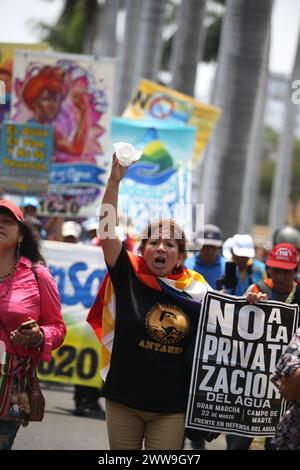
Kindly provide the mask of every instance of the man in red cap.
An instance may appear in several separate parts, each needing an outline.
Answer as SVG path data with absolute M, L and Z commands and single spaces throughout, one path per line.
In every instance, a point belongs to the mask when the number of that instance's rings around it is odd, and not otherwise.
M 251 285 L 247 291 L 256 293 L 260 292 L 268 294 L 268 300 L 272 300 L 281 301 L 287 303 L 297 303 L 300 307 L 300 284 L 296 283 L 295 278 L 297 271 L 299 260 L 298 253 L 295 247 L 289 243 L 279 243 L 273 247 L 266 261 L 269 278 Z M 253 438 L 241 436 L 232 436 L 228 443 L 227 450 L 246 450 L 250 448 Z M 274 448 L 271 443 L 271 438 L 266 438 L 265 445 L 265 450 L 273 450 Z
M 269 254 L 266 263 L 267 269 L 268 267 L 269 278 L 264 281 L 251 286 L 251 291 L 256 292 L 261 291 L 268 294 L 268 298 L 271 300 L 276 300 L 289 303 L 293 302 L 299 303 L 300 288 L 295 281 L 299 260 L 296 248 L 291 243 L 282 243 L 275 245 Z

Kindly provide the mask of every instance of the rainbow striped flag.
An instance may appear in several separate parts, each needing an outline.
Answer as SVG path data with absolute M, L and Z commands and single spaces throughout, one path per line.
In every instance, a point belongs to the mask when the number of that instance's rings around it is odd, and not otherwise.
M 144 259 L 128 251 L 129 259 L 136 275 L 141 282 L 147 286 L 157 291 L 167 293 L 171 297 L 180 301 L 196 311 L 200 311 L 200 303 L 203 299 L 206 292 L 213 290 L 200 273 L 184 268 L 181 273 L 174 275 L 169 275 L 159 279 L 150 272 Z M 114 338 L 116 307 L 116 300 L 115 291 L 111 279 L 107 273 L 101 285 L 97 295 L 88 315 L 87 320 L 94 330 L 101 344 L 101 376 L 104 381 L 109 370 Z

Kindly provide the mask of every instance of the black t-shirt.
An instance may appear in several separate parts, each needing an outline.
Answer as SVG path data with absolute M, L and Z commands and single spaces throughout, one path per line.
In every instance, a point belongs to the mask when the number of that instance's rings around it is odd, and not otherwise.
M 146 411 L 168 413 L 185 412 L 188 396 L 190 372 L 190 357 L 194 346 L 200 309 L 196 312 L 178 301 L 174 301 L 168 294 L 156 291 L 148 287 L 139 281 L 132 267 L 126 251 L 122 248 L 121 252 L 116 264 L 113 268 L 107 267 L 116 293 L 116 313 L 115 334 L 110 367 L 105 385 L 104 395 L 108 399 L 122 404 L 129 407 Z

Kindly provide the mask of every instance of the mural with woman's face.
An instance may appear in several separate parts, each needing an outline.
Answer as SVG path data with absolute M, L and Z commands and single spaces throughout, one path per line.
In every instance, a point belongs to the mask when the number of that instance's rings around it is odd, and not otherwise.
M 95 61 L 92 57 L 48 52 L 31 54 L 19 50 L 15 58 L 11 116 L 14 122 L 31 126 L 34 135 L 34 128 L 40 126 L 51 127 L 53 131 L 49 129 L 53 142 L 52 163 L 54 164 L 50 173 L 48 194 L 41 204 L 42 212 L 54 215 L 63 214 L 70 217 L 76 214 L 92 215 L 96 209 L 96 201 L 100 196 L 106 173 L 106 161 L 104 147 L 109 144 L 108 131 L 113 88 L 114 62 L 109 60 L 100 60 Z
M 54 65 L 42 65 L 30 64 L 23 82 L 16 80 L 16 92 L 27 109 L 27 122 L 34 124 L 51 125 L 54 129 L 54 144 L 55 152 L 53 162 L 72 162 L 79 161 L 96 163 L 96 156 L 102 155 L 103 151 L 98 139 L 103 132 L 102 128 L 98 123 L 100 117 L 99 108 L 89 72 L 69 61 L 58 62 Z
M 57 91 L 52 91 L 46 88 L 35 100 L 33 103 L 33 108 L 35 120 L 39 123 L 43 124 L 47 124 L 52 122 L 57 116 L 61 108 L 61 103 L 63 99 L 63 95 Z
M 33 113 L 33 120 L 42 124 L 51 124 L 53 120 L 57 117 L 61 109 L 61 104 L 67 93 L 67 87 L 65 81 L 65 73 L 63 69 L 59 67 L 45 66 L 37 73 L 26 82 L 22 93 L 22 97 L 26 105 Z

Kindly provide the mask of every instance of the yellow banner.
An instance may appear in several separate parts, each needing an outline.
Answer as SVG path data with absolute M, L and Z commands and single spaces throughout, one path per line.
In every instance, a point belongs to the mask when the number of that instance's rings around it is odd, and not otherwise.
M 15 43 L 0 43 L 0 75 L 2 79 L 5 79 L 5 83 L 7 80 L 7 93 L 10 93 L 11 89 L 11 79 L 12 75 L 13 65 L 14 50 L 19 49 L 33 51 L 43 51 L 49 49 L 48 44 L 44 43 L 33 44 Z
M 170 88 L 162 86 L 147 80 L 141 79 L 137 92 L 129 103 L 123 114 L 124 117 L 136 119 L 150 118 L 170 122 L 178 122 L 196 127 L 196 140 L 194 156 L 194 161 L 198 159 L 206 145 L 221 111 L 219 108 L 204 104 L 196 100 L 192 97 Z
M 42 362 L 39 366 L 38 371 L 39 379 L 47 381 L 54 382 L 78 384 L 100 388 L 101 384 L 100 369 L 100 353 L 99 342 L 95 335 L 90 332 L 86 333 L 85 329 L 91 329 L 89 325 L 75 325 L 72 327 L 68 326 L 68 331 L 64 343 L 59 349 L 53 352 L 52 362 Z
M 0 43 L 0 125 L 4 120 L 9 119 L 12 88 L 13 62 L 15 49 L 19 49 L 33 51 L 44 51 L 50 47 L 45 43 L 34 44 L 12 43 Z
M 95 333 L 92 328 L 86 321 L 87 314 L 104 276 L 107 270 L 102 250 L 98 247 L 81 244 L 74 249 L 74 244 L 50 241 L 43 241 L 43 253 L 52 274 L 57 283 L 62 307 L 62 312 L 67 328 L 67 334 L 64 342 L 60 348 L 53 352 L 51 362 L 41 362 L 38 367 L 38 375 L 41 380 L 89 386 L 100 388 L 101 384 L 100 371 L 100 345 Z

